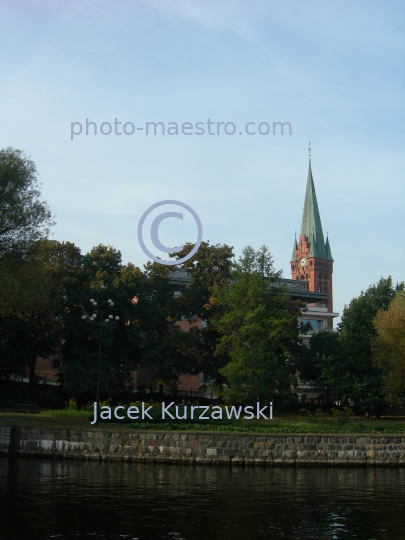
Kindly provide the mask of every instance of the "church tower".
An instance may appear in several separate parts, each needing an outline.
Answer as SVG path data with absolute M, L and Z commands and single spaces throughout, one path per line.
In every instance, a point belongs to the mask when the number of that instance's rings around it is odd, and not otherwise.
M 295 240 L 291 262 L 291 271 L 293 280 L 302 280 L 307 282 L 308 291 L 319 292 L 328 294 L 328 300 L 323 306 L 330 315 L 333 311 L 333 297 L 332 284 L 333 260 L 328 237 L 325 243 L 321 222 L 311 167 L 311 154 L 310 156 L 305 199 L 303 211 L 299 241 Z M 328 317 L 328 328 L 332 327 L 332 317 Z

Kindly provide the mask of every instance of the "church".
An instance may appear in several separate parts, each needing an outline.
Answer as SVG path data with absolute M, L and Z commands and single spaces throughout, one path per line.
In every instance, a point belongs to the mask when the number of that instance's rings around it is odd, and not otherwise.
M 312 330 L 306 334 L 300 336 L 304 345 L 308 346 L 312 333 L 326 329 L 333 330 L 333 319 L 340 314 L 333 312 L 333 290 L 332 286 L 333 260 L 329 240 L 324 238 L 312 172 L 310 156 L 303 212 L 299 239 L 295 238 L 292 256 L 290 263 L 292 279 L 280 279 L 276 285 L 285 287 L 294 300 L 300 300 L 307 306 L 300 319 L 301 323 L 311 323 Z M 49 380 L 56 380 L 59 369 L 59 361 L 52 357 L 47 359 L 38 357 L 36 365 L 36 375 Z M 191 281 L 190 275 L 180 266 L 174 266 L 169 279 L 175 294 L 181 294 L 180 290 L 188 285 Z M 197 393 L 200 385 L 204 383 L 204 375 L 180 374 L 179 379 L 179 391 Z M 152 386 L 152 382 L 146 369 L 142 368 L 133 373 L 133 384 L 135 388 Z M 190 329 L 189 321 L 178 321 L 179 327 L 186 332 Z M 204 321 L 198 320 L 194 324 L 200 327 Z
M 292 282 L 303 282 L 311 298 L 306 299 L 307 309 L 300 320 L 305 323 L 310 321 L 313 331 L 319 331 L 325 329 L 333 330 L 333 319 L 340 314 L 333 312 L 333 288 L 332 284 L 333 262 L 330 245 L 328 237 L 324 240 L 320 214 L 313 179 L 310 156 L 304 205 L 299 240 L 295 238 L 291 262 L 291 268 Z M 309 342 L 310 336 L 302 336 L 305 344 Z

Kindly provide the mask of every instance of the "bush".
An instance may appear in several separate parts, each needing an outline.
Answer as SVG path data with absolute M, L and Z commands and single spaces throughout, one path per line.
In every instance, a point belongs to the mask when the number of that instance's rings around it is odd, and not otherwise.
M 342 411 L 341 409 L 333 408 L 332 407 L 331 412 L 333 416 L 337 421 L 339 427 L 344 425 L 348 423 L 349 421 L 353 416 L 353 411 L 348 407 L 343 407 Z

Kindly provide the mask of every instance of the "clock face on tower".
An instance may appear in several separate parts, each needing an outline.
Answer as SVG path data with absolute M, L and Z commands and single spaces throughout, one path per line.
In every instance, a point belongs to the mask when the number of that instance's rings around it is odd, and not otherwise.
M 301 267 L 305 267 L 306 265 L 306 260 L 304 257 L 300 259 L 299 263 Z

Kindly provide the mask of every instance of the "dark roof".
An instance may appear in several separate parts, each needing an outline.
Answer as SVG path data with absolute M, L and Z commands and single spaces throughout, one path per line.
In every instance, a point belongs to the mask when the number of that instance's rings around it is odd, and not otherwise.
M 185 270 L 182 268 L 178 266 L 173 266 L 173 270 L 169 273 L 169 283 L 175 285 L 187 285 L 191 283 L 192 281 L 191 275 Z
M 308 291 L 306 281 L 287 279 L 281 279 L 281 278 L 272 285 L 278 287 L 286 287 L 287 291 L 294 300 L 300 300 L 306 303 L 311 303 L 326 302 L 328 299 L 328 294 Z M 192 282 L 191 276 L 187 271 L 180 267 L 174 266 L 169 275 L 169 283 L 173 285 L 181 285 L 186 286 Z

